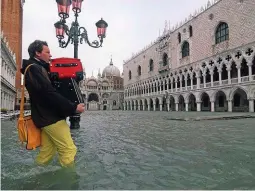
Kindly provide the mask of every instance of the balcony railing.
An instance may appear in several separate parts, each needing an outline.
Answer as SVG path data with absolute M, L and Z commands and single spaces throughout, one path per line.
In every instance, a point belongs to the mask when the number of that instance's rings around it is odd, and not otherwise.
M 175 87 L 171 89 L 166 90 L 164 89 L 160 91 L 147 93 L 143 94 L 144 96 L 161 95 L 161 94 L 164 95 L 165 93 L 165 91 L 169 91 L 169 93 L 175 93 L 189 91 L 195 91 L 197 89 L 197 85 L 193 85 L 193 89 L 192 90 L 191 86 L 187 86 L 187 90 L 186 87 L 178 88 Z M 228 79 L 223 80 L 221 81 L 221 85 L 219 81 L 214 81 L 212 86 L 217 88 L 217 87 L 221 86 L 234 84 L 238 84 L 238 78 L 233 78 L 231 79 L 230 80 L 230 84 L 228 83 Z M 240 82 L 243 83 L 249 83 L 249 76 L 244 76 L 240 78 Z M 209 82 L 205 84 L 205 87 L 203 83 L 200 84 L 200 89 L 209 88 L 211 87 L 211 82 Z M 129 98 L 135 98 L 140 96 L 142 95 L 134 95 L 132 96 L 127 97 Z M 251 78 L 254 83 L 255 80 L 255 75 L 252 75 Z

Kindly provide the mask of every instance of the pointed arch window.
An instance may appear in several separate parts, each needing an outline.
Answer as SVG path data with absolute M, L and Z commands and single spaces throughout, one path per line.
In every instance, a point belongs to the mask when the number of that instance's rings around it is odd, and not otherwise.
M 189 51 L 190 53 L 189 47 L 189 43 L 186 41 L 185 41 L 182 46 L 182 58 L 183 58 L 187 56 L 189 56 Z
M 154 67 L 154 64 L 152 59 L 150 59 L 149 66 L 149 71 L 153 71 Z
M 178 36 L 178 42 L 181 43 L 181 33 L 179 31 Z
M 169 65 L 168 64 L 168 55 L 165 53 L 164 52 L 163 59 L 163 66 Z
M 193 29 L 191 25 L 189 27 L 189 34 L 191 38 L 193 35 Z
M 141 66 L 139 65 L 137 70 L 138 74 L 138 76 L 141 76 Z
M 229 28 L 227 23 L 223 22 L 219 24 L 216 30 L 215 38 L 216 44 L 220 43 L 224 41 L 229 40 Z
M 130 70 L 129 72 L 129 80 L 131 80 L 132 76 L 132 74 Z

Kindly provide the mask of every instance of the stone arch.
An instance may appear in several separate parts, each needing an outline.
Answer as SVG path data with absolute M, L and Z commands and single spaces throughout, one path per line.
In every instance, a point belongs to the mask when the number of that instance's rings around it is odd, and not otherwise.
M 144 106 L 145 104 L 144 109 L 147 110 L 148 110 L 148 104 L 147 99 L 144 99 Z
M 142 100 L 139 100 L 139 108 L 140 106 L 139 110 L 143 110 L 143 104 Z
M 185 111 L 185 100 L 183 95 L 181 94 L 177 97 L 178 103 L 178 111 Z
M 238 88 L 233 91 L 232 91 L 230 96 L 233 96 L 231 97 L 232 99 L 232 111 L 241 112 L 248 112 L 249 110 L 249 104 L 247 92 L 246 93 L 245 89 L 241 88 Z
M 227 95 L 225 91 L 221 89 L 222 90 L 216 90 L 211 97 L 211 100 L 214 101 L 215 105 L 214 103 L 215 111 L 218 112 L 227 112 L 228 110 L 228 104 Z
M 201 101 L 202 95 L 203 94 L 205 93 L 208 94 L 209 97 L 209 92 L 203 91 L 202 91 L 198 93 L 196 98 L 197 102 L 201 102 L 202 100 Z
M 170 109 L 171 111 L 175 111 L 176 110 L 175 105 L 175 100 L 174 96 L 170 95 L 169 100 L 170 105 Z
M 97 93 L 93 92 L 88 95 L 87 110 L 98 110 L 99 108 L 99 95 Z
M 185 102 L 188 103 L 188 111 L 197 111 L 196 98 L 196 97 L 193 93 L 189 93 L 186 98 Z
M 97 93 L 93 92 L 89 94 L 88 97 L 88 102 L 92 101 L 99 102 L 99 95 Z
M 93 87 L 97 87 L 98 86 L 98 82 L 94 79 L 89 79 L 86 84 L 88 86 Z
M 155 103 L 156 111 L 159 111 L 160 109 L 160 104 L 159 106 L 160 102 L 160 101 L 158 97 L 155 98 Z
M 149 101 L 148 106 L 150 106 L 150 111 L 153 111 L 153 102 L 152 98 L 149 98 Z
M 167 111 L 167 100 L 165 96 L 163 97 L 162 98 L 162 111 Z
M 200 96 L 201 104 L 201 111 L 211 111 L 211 103 L 209 95 L 209 93 L 205 91 L 203 92 L 202 92 Z
M 238 89 L 243 90 L 246 94 L 248 97 L 248 93 L 246 89 L 240 86 L 237 86 L 233 87 L 229 94 L 229 100 L 233 100 L 233 97 L 235 93 Z
M 224 89 L 218 89 L 216 90 L 211 94 L 210 99 L 212 101 L 216 101 L 216 94 L 221 91 L 222 92 L 225 94 L 227 100 L 228 98 L 228 94 L 226 90 Z

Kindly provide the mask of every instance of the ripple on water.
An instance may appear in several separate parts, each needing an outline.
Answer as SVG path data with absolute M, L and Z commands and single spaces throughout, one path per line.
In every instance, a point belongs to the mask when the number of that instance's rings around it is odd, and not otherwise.
M 51 165 L 44 167 L 35 166 L 33 162 L 38 151 L 29 152 L 20 147 L 17 138 L 16 124 L 12 121 L 2 122 L 2 163 L 1 167 L 2 183 L 2 189 L 255 189 L 255 141 L 254 137 L 255 131 L 253 119 L 226 120 L 220 121 L 199 121 L 193 122 L 168 120 L 169 116 L 174 117 L 193 117 L 199 115 L 212 115 L 212 113 L 182 112 L 131 112 L 127 111 L 91 112 L 86 111 L 81 120 L 81 128 L 77 130 L 70 130 L 78 149 L 76 160 L 76 172 L 65 172 L 59 166 L 56 158 Z M 222 115 L 225 113 L 214 113 L 214 115 Z

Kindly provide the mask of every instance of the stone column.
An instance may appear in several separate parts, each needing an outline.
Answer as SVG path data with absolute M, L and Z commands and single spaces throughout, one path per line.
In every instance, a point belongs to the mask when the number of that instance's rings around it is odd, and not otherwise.
M 249 101 L 249 112 L 254 112 L 254 101 L 255 100 L 251 99 Z
M 176 105 L 176 111 L 179 111 L 178 107 L 179 103 L 175 103 Z
M 140 111 L 140 103 L 138 101 L 138 111 Z
M 150 104 L 148 104 L 148 111 L 150 111 Z
M 142 103 L 143 107 L 143 111 L 145 111 L 145 100 L 143 98 Z
M 214 83 L 213 79 L 213 76 L 214 72 L 212 71 L 210 71 L 211 84 L 211 87 L 213 87 L 213 81 Z
M 228 112 L 232 112 L 232 100 L 228 100 Z
M 193 90 L 193 77 L 190 77 L 191 83 L 191 90 Z
M 170 109 L 170 103 L 167 102 L 167 110 L 169 113 Z
M 200 73 L 198 72 L 196 73 L 197 85 L 197 89 L 200 89 L 200 81 L 201 83 L 200 78 Z
M 124 101 L 124 112 L 126 109 L 126 105 Z
M 228 74 L 228 84 L 231 84 L 231 68 L 227 68 Z
M 214 112 L 215 110 L 215 102 L 213 101 L 211 101 L 211 112 Z
M 206 74 L 203 74 L 203 87 L 206 88 Z
M 161 112 L 163 109 L 163 98 L 162 96 L 159 100 L 160 110 Z
M 185 89 L 187 92 L 187 75 L 185 75 Z
M 160 105 L 160 111 L 162 111 L 162 104 L 158 104 Z
M 249 64 L 248 62 L 249 74 L 249 81 L 252 81 L 252 62 Z
M 185 109 L 187 113 L 188 111 L 189 105 L 190 104 L 185 102 Z
M 173 81 L 171 81 L 171 92 L 173 92 Z
M 177 93 L 177 79 L 175 82 L 175 90 Z
M 241 69 L 240 71 L 241 67 L 238 65 L 237 64 L 238 76 L 238 83 L 241 83 Z
M 201 110 L 201 102 L 197 102 L 199 101 L 195 102 L 197 103 L 197 111 L 200 112 Z

